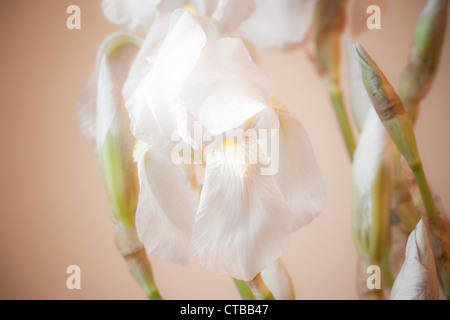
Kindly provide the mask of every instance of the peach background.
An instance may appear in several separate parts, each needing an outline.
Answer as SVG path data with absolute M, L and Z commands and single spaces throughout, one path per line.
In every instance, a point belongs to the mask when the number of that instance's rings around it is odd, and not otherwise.
M 125 263 L 115 249 L 112 226 L 108 217 L 106 200 L 96 158 L 91 153 L 87 142 L 79 131 L 75 105 L 93 67 L 97 46 L 106 35 L 117 28 L 106 21 L 100 10 L 100 0 L 2 0 L 0 4 L 1 74 L 0 96 L 2 100 L 0 135 L 2 155 L 0 159 L 0 202 L 1 206 L 0 235 L 0 299 L 140 299 L 145 297 L 128 272 Z M 282 257 L 293 278 L 297 299 L 356 299 L 355 286 L 356 256 L 350 233 L 351 201 L 351 167 L 330 104 L 320 81 L 302 50 L 294 50 L 286 53 L 273 52 L 260 54 L 258 61 L 273 80 L 273 95 L 282 100 L 301 120 L 311 138 L 319 164 L 327 185 L 328 195 L 323 214 L 309 226 L 293 235 L 288 249 Z M 447 32 L 441 67 L 432 91 L 425 100 L 416 129 L 419 146 L 430 182 L 443 199 L 445 207 L 450 211 L 450 150 L 448 138 L 450 134 L 449 82 L 450 68 L 450 32 Z M 375 58 L 393 84 L 397 84 L 406 60 L 418 15 L 425 0 L 390 0 L 388 11 L 383 13 L 382 30 L 366 32 L 357 38 Z M 231 279 L 211 274 L 195 262 L 185 269 L 152 258 L 155 275 L 162 295 L 169 299 L 239 299 Z M 72 264 L 80 265 L 82 272 L 82 290 L 70 292 L 66 287 L 66 267 Z M 66 7 L 71 4 L 80 5 L 82 12 L 82 31 L 66 30 Z

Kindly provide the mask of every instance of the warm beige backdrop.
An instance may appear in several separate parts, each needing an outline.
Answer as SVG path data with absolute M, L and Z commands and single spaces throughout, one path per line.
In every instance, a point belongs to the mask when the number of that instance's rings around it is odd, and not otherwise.
M 1 0 L 0 5 L 0 72 L 1 82 L 0 135 L 1 147 L 0 170 L 0 202 L 1 206 L 0 239 L 0 299 L 142 299 L 144 295 L 127 272 L 126 266 L 114 247 L 112 225 L 108 218 L 106 200 L 96 159 L 91 153 L 87 142 L 79 132 L 75 104 L 93 67 L 96 50 L 103 37 L 116 28 L 108 23 L 101 13 L 99 0 Z M 355 286 L 356 258 L 350 231 L 351 203 L 351 167 L 327 97 L 319 80 L 303 51 L 295 50 L 287 53 L 274 52 L 261 54 L 258 61 L 273 80 L 273 95 L 284 101 L 301 120 L 310 135 L 320 167 L 327 184 L 328 195 L 323 214 L 309 226 L 296 233 L 283 257 L 294 281 L 297 299 L 356 299 Z M 431 94 L 426 99 L 416 129 L 420 149 L 430 182 L 443 199 L 445 207 L 450 211 L 450 141 L 450 76 L 450 33 L 448 29 L 441 67 Z M 397 84 L 407 56 L 417 18 L 425 0 L 389 0 L 389 10 L 383 13 L 382 31 L 369 31 L 357 38 L 370 52 L 393 83 Z M 187 269 L 153 259 L 154 270 L 162 295 L 169 299 L 239 299 L 238 294 L 230 278 L 213 275 L 194 262 Z M 66 290 L 66 267 L 72 264 L 80 265 L 82 272 L 82 288 L 79 292 Z M 66 30 L 66 7 L 71 4 L 80 5 L 82 12 L 82 31 Z

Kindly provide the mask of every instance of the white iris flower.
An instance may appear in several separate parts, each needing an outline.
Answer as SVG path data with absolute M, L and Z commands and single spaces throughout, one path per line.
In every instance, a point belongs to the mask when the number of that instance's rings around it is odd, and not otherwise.
M 318 169 L 308 137 L 299 122 L 276 100 L 270 99 L 267 77 L 257 68 L 241 40 L 221 37 L 216 25 L 198 17 L 186 10 L 178 9 L 169 16 L 162 16 L 154 21 L 131 70 L 123 91 L 131 121 L 131 129 L 135 138 L 142 141 L 135 152 L 141 188 L 136 216 L 136 224 L 139 236 L 149 254 L 184 265 L 192 254 L 212 272 L 248 281 L 277 260 L 287 245 L 289 234 L 310 222 L 321 210 L 324 199 L 324 185 Z M 201 152 L 205 167 L 205 177 L 198 208 L 193 203 L 193 194 L 188 182 L 170 158 L 174 134 L 194 150 Z M 262 174 L 271 155 L 262 146 L 266 139 L 245 135 L 252 130 L 273 130 L 279 140 L 279 168 L 272 175 Z M 205 148 L 204 144 L 195 137 L 195 123 L 200 123 L 203 130 L 214 139 L 214 147 Z M 229 132 L 244 133 L 229 139 L 224 138 Z M 247 161 L 255 155 L 256 161 Z

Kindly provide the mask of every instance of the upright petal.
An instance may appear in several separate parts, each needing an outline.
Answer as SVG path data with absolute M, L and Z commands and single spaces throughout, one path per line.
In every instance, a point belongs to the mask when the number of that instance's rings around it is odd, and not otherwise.
M 164 17 L 158 20 L 152 27 L 147 37 L 128 81 L 125 87 L 124 92 L 126 103 L 132 122 L 132 128 L 134 135 L 151 144 L 151 138 L 152 130 L 161 131 L 168 137 L 176 130 L 184 125 L 186 121 L 186 109 L 180 98 L 180 92 L 192 70 L 198 62 L 200 56 L 206 42 L 206 36 L 199 22 L 187 11 L 180 9 L 174 12 L 167 21 Z M 149 127 L 149 122 L 156 127 Z
M 279 170 L 275 177 L 279 187 L 295 217 L 295 223 L 292 225 L 295 230 L 310 223 L 322 210 L 323 205 L 325 201 L 325 184 L 321 175 L 316 161 L 311 143 L 306 132 L 301 124 L 293 115 L 289 113 L 279 101 L 271 98 L 270 103 L 278 115 L 280 126 L 279 149 Z
M 260 272 L 278 259 L 288 243 L 293 217 L 273 177 L 260 175 L 261 164 L 249 164 L 242 160 L 243 146 L 232 143 L 220 149 L 212 149 L 208 151 L 204 186 L 202 190 L 199 208 L 195 218 L 193 230 L 193 254 L 212 272 L 218 274 L 226 274 L 241 280 L 250 281 Z
M 219 40 L 209 39 L 196 66 L 193 70 L 186 82 L 181 93 L 181 97 L 188 110 L 196 120 L 200 121 L 205 128 L 214 135 L 222 133 L 237 127 L 259 112 L 267 107 L 269 84 L 267 76 L 252 62 L 247 49 L 240 39 L 223 38 Z
M 149 146 L 139 141 L 135 151 L 135 158 L 137 162 L 140 188 L 140 192 L 136 214 L 136 226 L 139 238 L 143 244 L 148 254 L 155 256 L 164 260 L 186 266 L 189 262 L 189 251 L 192 227 L 192 221 L 196 208 L 195 197 L 187 179 L 182 174 L 178 167 L 172 163 L 169 150 Z
M 253 14 L 245 21 L 241 24 L 240 31 L 244 38 L 248 40 L 256 46 L 262 49 L 283 49 L 286 45 L 302 43 L 310 28 L 313 19 L 316 0 L 255 0 L 255 9 Z
M 180 93 L 193 69 L 197 65 L 206 42 L 206 36 L 201 26 L 194 16 L 188 12 L 183 10 L 178 10 L 172 15 L 171 22 L 171 28 L 160 49 L 152 67 L 150 74 L 148 93 L 152 109 L 158 120 L 165 128 L 170 128 L 170 134 L 180 121 L 184 121 L 186 111 L 180 98 Z
M 110 22 L 119 26 L 129 31 L 145 33 L 150 27 L 154 20 L 159 14 L 157 8 L 161 0 L 102 0 L 102 10 L 104 15 Z
M 163 129 L 156 118 L 152 110 L 148 97 L 150 88 L 149 84 L 149 77 L 154 60 L 157 55 L 162 44 L 169 31 L 171 19 L 169 15 L 158 19 L 154 22 L 146 37 L 138 54 L 135 59 L 123 88 L 123 94 L 131 123 L 131 130 L 136 139 L 140 139 L 148 144 L 157 144 L 165 138 Z
M 390 296 L 390 300 L 437 300 L 439 297 L 439 286 L 434 259 L 425 228 L 422 219 L 417 225 L 415 229 L 409 236 L 405 254 L 405 261 L 402 268 L 395 281 Z

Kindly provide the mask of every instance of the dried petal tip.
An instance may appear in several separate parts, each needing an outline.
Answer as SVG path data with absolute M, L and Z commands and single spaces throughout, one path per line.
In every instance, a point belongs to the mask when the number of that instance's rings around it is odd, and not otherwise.
M 405 113 L 399 97 L 394 90 L 380 69 L 364 49 L 357 42 L 354 47 L 362 68 L 362 73 L 363 81 L 370 97 L 379 116 L 381 121 L 387 121 L 394 117 Z
M 420 159 L 418 153 L 417 146 L 414 134 L 412 123 L 409 117 L 406 113 L 403 105 L 399 97 L 385 76 L 377 65 L 367 52 L 359 44 L 355 44 L 354 48 L 362 68 L 362 76 L 364 84 L 374 107 L 380 119 L 387 130 L 390 136 L 403 156 L 411 167 L 415 167 L 420 165 Z
M 330 78 L 335 82 L 339 77 L 340 43 L 340 38 L 346 23 L 346 8 L 347 0 L 319 0 L 316 5 L 314 25 L 315 35 L 315 42 L 319 71 L 319 73 Z

